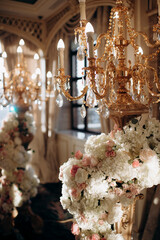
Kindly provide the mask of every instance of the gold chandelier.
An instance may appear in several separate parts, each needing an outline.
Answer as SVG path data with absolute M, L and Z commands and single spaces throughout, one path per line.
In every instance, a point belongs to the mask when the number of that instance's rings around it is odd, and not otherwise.
M 82 98 L 83 102 L 81 112 L 82 117 L 85 117 L 85 105 L 89 107 L 93 107 L 98 104 L 97 112 L 103 116 L 117 118 L 119 119 L 127 115 L 139 115 L 148 111 L 151 103 L 160 102 L 160 85 L 156 69 L 149 63 L 157 56 L 160 51 L 160 16 L 158 23 L 153 27 L 155 44 L 151 44 L 148 39 L 146 34 L 141 32 L 137 32 L 131 25 L 128 8 L 124 5 L 122 0 L 116 0 L 116 6 L 112 8 L 109 21 L 109 27 L 107 33 L 103 33 L 99 35 L 94 46 L 93 41 L 94 30 L 91 24 L 86 22 L 85 5 L 85 0 L 79 0 L 80 4 L 80 26 L 75 29 L 75 38 L 78 38 L 79 46 L 78 51 L 79 59 L 83 59 L 83 56 L 86 55 L 88 60 L 88 66 L 83 69 L 83 75 L 86 70 L 86 77 L 85 84 L 80 96 L 74 97 L 70 95 L 69 90 L 66 86 L 70 80 L 70 76 L 65 75 L 64 66 L 64 44 L 62 39 L 60 39 L 57 46 L 59 63 L 58 74 L 55 78 L 56 83 L 59 87 L 58 104 L 62 93 L 70 101 L 77 100 Z M 147 46 L 147 47 L 155 48 L 155 52 L 148 55 L 143 54 L 143 50 L 138 44 L 138 37 L 141 36 Z M 101 47 L 101 43 L 104 38 L 105 42 L 105 45 L 103 53 L 100 57 L 95 57 L 95 51 Z M 132 47 L 134 54 L 134 62 L 127 59 L 126 54 L 130 45 Z M 129 37 L 127 39 L 125 30 L 127 32 Z M 87 93 L 87 99 L 83 98 Z
M 5 60 L 7 57 L 7 53 L 5 52 L 2 53 L 1 56 L 3 59 L 3 66 L 1 83 L 0 88 L 0 104 L 4 107 L 5 107 L 10 104 L 10 111 L 24 112 L 27 111 L 32 104 L 33 102 L 38 104 L 39 108 L 41 108 L 41 102 L 47 100 L 51 97 L 52 90 L 52 86 L 51 82 L 52 80 L 52 76 L 51 72 L 47 72 L 47 81 L 45 95 L 46 96 L 42 97 L 42 89 L 41 76 L 41 72 L 39 64 L 39 56 L 36 52 L 33 59 L 37 62 L 37 66 L 35 70 L 35 73 L 31 75 L 26 66 L 23 51 L 23 46 L 26 44 L 22 38 L 19 42 L 19 45 L 17 49 L 17 53 L 16 64 L 13 70 L 8 74 L 5 68 Z

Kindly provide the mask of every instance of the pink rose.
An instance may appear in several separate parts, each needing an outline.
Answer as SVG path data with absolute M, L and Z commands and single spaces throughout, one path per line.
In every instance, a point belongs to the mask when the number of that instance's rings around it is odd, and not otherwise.
M 115 136 L 115 134 L 116 132 L 121 130 L 121 127 L 120 129 L 116 123 L 114 126 L 114 131 L 113 129 L 110 133 L 110 136 L 113 140 Z
M 24 170 L 19 170 L 17 173 L 17 181 L 18 183 L 22 182 L 22 181 L 24 174 Z
M 112 147 L 111 146 L 107 146 L 106 149 L 107 151 L 111 151 L 112 149 Z
M 77 165 L 73 165 L 70 172 L 72 173 L 70 174 L 74 177 L 76 175 L 78 168 L 81 168 Z
M 80 214 L 81 220 L 82 221 L 86 223 L 87 221 L 87 220 L 83 214 Z
M 99 162 L 97 158 L 92 156 L 90 160 L 90 166 L 93 167 L 97 166 Z
M 108 216 L 108 213 L 102 213 L 101 216 L 102 221 L 103 220 L 107 220 Z
M 79 160 L 82 159 L 83 155 L 83 153 L 79 150 L 75 153 L 75 157 Z
M 131 184 L 129 187 L 129 189 L 132 194 L 132 195 L 136 195 L 139 194 L 140 191 L 139 190 L 135 184 Z
M 82 165 L 85 166 L 85 167 L 90 165 L 91 163 L 91 157 L 86 155 L 85 155 L 82 160 Z
M 104 223 L 104 221 L 100 219 L 99 222 L 98 220 L 99 225 L 103 225 Z
M 80 233 L 80 230 L 78 224 L 77 223 L 73 223 L 71 229 L 72 234 L 77 235 L 81 234 Z
M 91 238 L 91 240 L 100 240 L 100 236 L 97 234 L 93 234 Z
M 80 194 L 79 190 L 78 192 L 77 189 L 73 188 L 72 190 L 71 188 L 71 194 L 75 199 L 79 198 Z
M 132 164 L 132 167 L 135 168 L 139 167 L 139 165 L 140 165 L 138 160 L 136 159 L 135 158 Z
M 108 140 L 106 144 L 107 144 L 107 146 L 113 147 L 115 144 L 113 140 Z
M 86 183 L 80 183 L 82 184 L 78 184 L 78 187 L 81 191 L 86 188 L 87 184 L 86 186 Z
M 127 192 L 126 194 L 125 192 L 125 196 L 130 199 L 134 196 L 133 195 L 131 192 Z
M 113 150 L 105 152 L 105 156 L 108 157 L 115 157 L 116 156 L 116 152 Z
M 144 149 L 142 149 L 140 153 L 139 158 L 144 162 L 146 162 L 151 161 L 154 156 L 156 156 L 156 153 L 152 150 L 148 148 Z
M 116 132 L 121 130 L 121 128 L 119 128 L 119 127 L 116 123 L 114 126 L 114 131 Z
M 112 181 L 110 185 L 113 187 L 116 186 L 116 182 L 114 181 Z
M 113 149 L 110 154 L 111 154 L 111 157 L 115 157 L 116 155 L 116 153 Z
M 115 188 L 114 191 L 117 196 L 123 195 L 121 194 L 123 193 L 122 189 L 118 188 Z
M 112 180 L 109 176 L 107 179 L 107 183 L 108 181 L 110 183 Z

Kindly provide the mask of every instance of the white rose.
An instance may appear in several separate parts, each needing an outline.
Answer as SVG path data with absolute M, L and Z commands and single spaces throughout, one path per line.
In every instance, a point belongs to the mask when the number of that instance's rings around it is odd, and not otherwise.
M 85 182 L 87 180 L 88 176 L 88 175 L 87 171 L 81 168 L 78 168 L 78 169 L 75 176 L 75 181 L 80 184 Z
M 13 123 L 13 127 L 18 127 L 19 122 L 16 120 L 14 120 Z
M 17 145 L 21 145 L 22 144 L 22 140 L 18 137 L 15 137 L 14 139 L 14 143 Z
M 117 205 L 113 205 L 110 210 L 108 216 L 108 222 L 109 224 L 113 224 L 115 222 L 119 222 L 121 219 L 123 212 L 121 208 L 121 205 L 119 204 L 115 204 Z

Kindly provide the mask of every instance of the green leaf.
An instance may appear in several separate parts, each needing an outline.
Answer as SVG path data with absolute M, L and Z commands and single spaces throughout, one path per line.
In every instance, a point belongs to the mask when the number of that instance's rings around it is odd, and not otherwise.
M 137 119 L 133 119 L 131 120 L 132 124 L 135 124 L 139 121 Z

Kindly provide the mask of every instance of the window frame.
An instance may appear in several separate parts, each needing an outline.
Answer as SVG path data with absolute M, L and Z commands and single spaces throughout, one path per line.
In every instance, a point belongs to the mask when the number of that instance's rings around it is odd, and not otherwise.
M 82 105 L 74 101 L 71 101 L 71 129 L 74 130 L 78 131 L 83 132 L 94 134 L 100 134 L 101 131 L 92 131 L 88 129 L 88 109 L 90 109 L 86 106 L 85 105 L 86 111 L 86 117 L 84 118 L 82 118 L 84 126 L 82 129 L 79 129 L 78 126 L 75 126 L 74 117 L 74 109 L 77 109 L 79 112 Z M 77 60 L 77 50 L 72 50 L 70 45 L 70 76 L 71 74 L 70 83 L 70 90 L 72 97 L 73 95 L 73 82 L 75 82 L 82 79 L 82 77 L 76 77 L 78 76 L 72 77 L 73 70 L 72 61 L 72 57 L 74 56 L 76 57 L 75 59 Z M 85 56 L 84 63 L 85 68 L 87 65 L 87 59 Z M 84 71 L 84 79 L 86 79 L 86 71 Z M 75 69 L 77 69 L 77 62 L 76 60 L 75 63 Z M 77 74 L 78 73 L 74 74 L 77 75 Z M 86 100 L 86 95 L 85 98 Z

